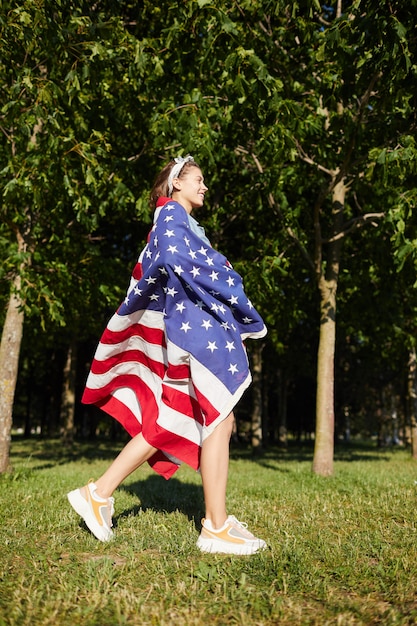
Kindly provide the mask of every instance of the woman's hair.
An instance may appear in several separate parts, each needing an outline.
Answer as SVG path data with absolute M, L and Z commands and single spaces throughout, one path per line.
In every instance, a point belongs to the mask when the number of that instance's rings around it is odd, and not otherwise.
M 150 193 L 150 205 L 153 210 L 156 206 L 157 200 L 161 197 L 168 197 L 170 196 L 168 188 L 168 180 L 171 170 L 177 163 L 172 159 L 160 172 L 156 178 Z M 191 167 L 200 167 L 194 160 L 186 161 L 177 177 L 182 178 Z

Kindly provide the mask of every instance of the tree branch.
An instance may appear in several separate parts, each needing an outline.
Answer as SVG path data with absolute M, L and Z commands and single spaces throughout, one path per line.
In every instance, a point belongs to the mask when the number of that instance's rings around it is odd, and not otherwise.
M 384 217 L 386 213 L 382 212 L 380 213 L 370 213 L 360 216 L 353 218 L 346 223 L 341 231 L 334 236 L 328 239 L 323 239 L 321 243 L 326 244 L 333 243 L 345 237 L 349 233 L 356 228 L 359 228 L 369 221 L 371 221 L 371 225 L 376 227 L 379 225 L 372 221 L 371 220 L 379 219 Z

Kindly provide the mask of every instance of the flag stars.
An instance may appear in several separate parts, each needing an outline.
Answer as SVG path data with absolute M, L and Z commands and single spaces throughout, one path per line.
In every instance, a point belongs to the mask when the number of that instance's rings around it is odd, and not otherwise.
M 211 257 L 207 257 L 205 260 L 205 261 L 209 266 L 213 266 L 214 264 L 213 259 Z
M 209 275 L 212 281 L 213 282 L 218 280 L 218 274 L 220 273 L 213 271 L 215 270 L 213 270 L 210 275 Z
M 229 353 L 233 350 L 235 350 L 236 349 L 234 343 L 234 341 L 227 341 L 225 348 L 229 351 Z
M 228 330 L 230 330 L 230 327 L 227 321 L 221 323 L 222 328 L 227 331 Z
M 206 349 L 210 350 L 212 354 L 215 350 L 217 350 L 218 349 L 215 341 L 213 342 L 209 341 Z
M 166 223 L 173 220 L 175 218 L 171 215 L 167 215 L 164 219 L 165 224 Z
M 152 301 L 158 301 L 159 299 L 159 295 L 154 293 L 149 296 L 149 299 Z
M 248 324 L 252 322 L 253 321 L 252 318 L 250 318 L 246 316 L 245 316 L 242 321 L 246 324 Z
M 232 375 L 238 372 L 237 364 L 234 364 L 230 363 L 230 365 L 228 369 L 229 373 L 230 371 Z
M 207 251 L 208 249 L 203 247 L 203 246 L 197 251 L 201 254 L 205 256 L 207 255 Z
M 142 291 L 136 284 L 133 290 L 135 295 L 141 296 L 142 295 Z
M 149 284 L 147 285 L 154 284 L 155 284 L 157 280 L 157 279 L 158 278 L 150 276 L 152 277 L 145 278 L 145 281 Z
M 146 258 L 151 259 L 152 257 L 152 253 L 150 249 L 148 248 L 147 247 L 145 254 Z
M 190 249 L 188 253 L 189 256 L 194 260 L 196 259 L 197 253 L 191 249 Z
M 167 229 L 164 234 L 164 236 L 168 237 L 169 238 L 173 237 L 174 235 L 175 237 L 175 233 L 174 230 L 171 230 Z
M 190 241 L 185 235 L 184 237 L 184 241 L 189 248 L 190 245 Z
M 170 245 L 167 249 L 167 251 L 173 254 L 178 252 L 177 246 L 173 245 Z
M 179 275 L 180 276 L 184 271 L 181 265 L 174 265 L 174 269 L 175 273 Z
M 212 328 L 212 324 L 210 320 L 208 319 L 204 319 L 201 325 L 201 326 L 205 328 L 205 330 L 209 330 L 209 328 Z
M 193 269 L 189 272 L 194 276 L 192 277 L 196 278 L 196 276 L 200 275 L 200 269 L 197 267 L 193 266 Z
M 183 322 L 180 328 L 180 330 L 186 333 L 190 330 L 191 330 L 191 327 L 188 321 L 187 322 Z
M 176 310 L 180 312 L 182 314 L 185 309 L 186 308 L 184 302 L 181 302 L 176 304 Z
M 154 247 L 157 247 L 158 245 L 158 238 L 156 235 L 154 238 Z
M 230 276 L 229 276 L 226 282 L 228 283 L 229 287 L 230 287 L 234 286 L 235 282 L 235 279 Z
M 170 297 L 175 297 L 175 295 L 179 292 L 173 287 L 171 288 L 167 288 L 166 291 L 167 295 L 172 296 Z
M 231 306 L 239 304 L 238 303 L 238 297 L 236 296 L 231 295 L 231 297 L 227 300 L 229 301 Z

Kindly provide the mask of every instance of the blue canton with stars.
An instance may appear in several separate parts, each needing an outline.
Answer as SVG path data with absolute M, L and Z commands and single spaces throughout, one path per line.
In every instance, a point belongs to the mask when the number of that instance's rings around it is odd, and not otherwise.
M 244 292 L 242 279 L 222 254 L 216 251 L 191 230 L 185 209 L 178 203 L 170 201 L 160 210 L 141 258 L 143 276 L 129 292 L 118 312 L 119 315 L 128 315 L 138 310 L 151 309 L 164 315 L 166 334 L 169 340 L 191 354 L 221 380 L 233 393 L 247 377 L 249 372 L 247 357 L 242 341 L 247 338 L 262 338 L 267 332 L 263 321 Z

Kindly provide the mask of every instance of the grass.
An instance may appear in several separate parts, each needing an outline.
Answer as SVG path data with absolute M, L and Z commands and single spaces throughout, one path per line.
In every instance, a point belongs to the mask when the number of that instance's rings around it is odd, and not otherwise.
M 250 529 L 267 541 L 269 550 L 249 558 L 201 554 L 195 546 L 203 507 L 200 476 L 185 466 L 168 482 L 154 474 L 148 467 L 137 470 L 116 493 L 115 540 L 106 544 L 95 541 L 66 502 L 65 492 L 102 473 L 119 448 L 109 444 L 77 444 L 72 452 L 64 451 L 58 441 L 15 440 L 12 445 L 13 473 L 0 477 L 0 626 L 120 626 L 165 626 L 235 625 L 248 626 L 293 625 L 400 625 L 417 623 L 417 578 L 416 465 L 405 450 L 383 451 L 361 448 L 337 451 L 334 477 L 323 479 L 311 474 L 311 450 L 269 450 L 255 459 L 245 450 L 232 450 L 228 497 L 229 511 L 249 523 Z

